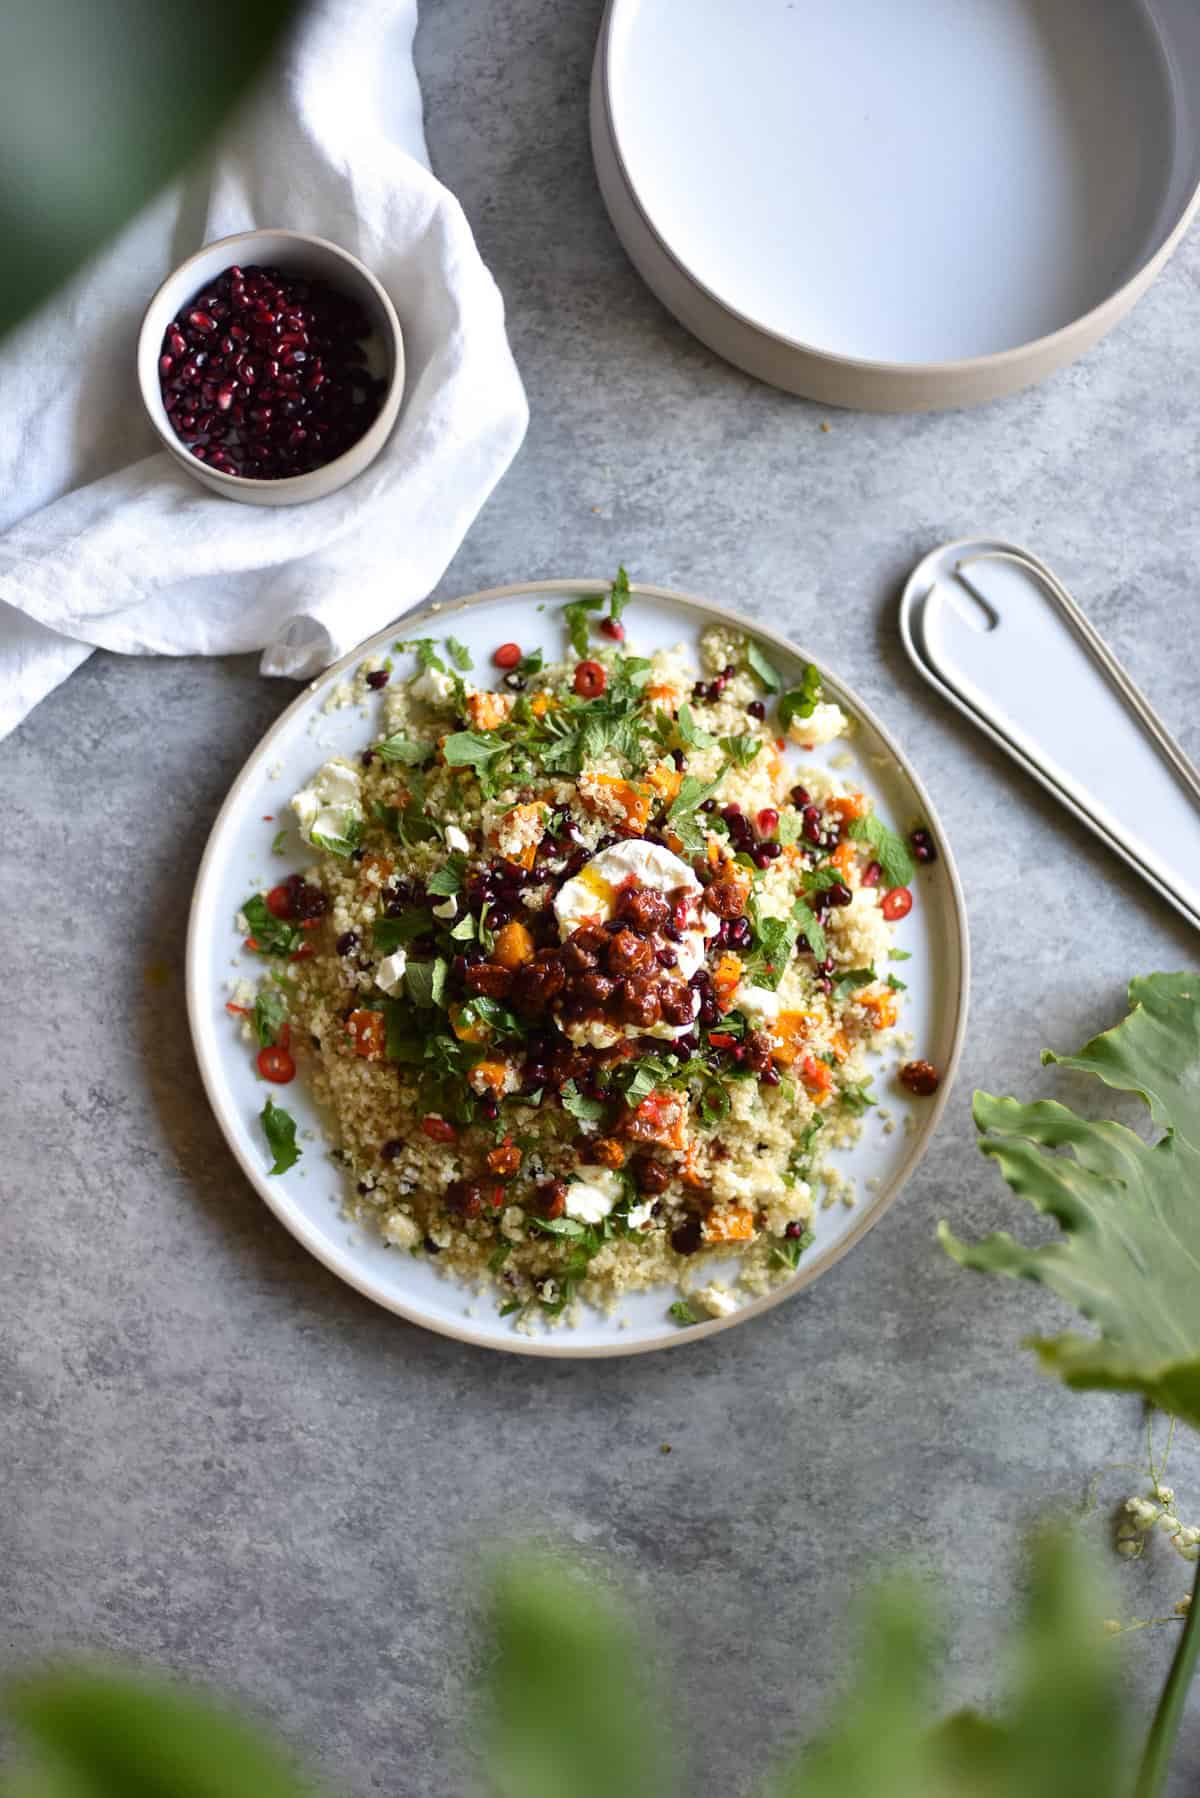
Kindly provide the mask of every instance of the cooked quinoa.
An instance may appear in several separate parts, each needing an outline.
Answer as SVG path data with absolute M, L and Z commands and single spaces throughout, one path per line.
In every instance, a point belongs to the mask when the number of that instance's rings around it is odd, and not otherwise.
M 645 658 L 629 652 L 623 574 L 608 599 L 565 608 L 573 656 L 552 666 L 512 644 L 497 646 L 494 691 L 474 684 L 465 652 L 450 638 L 395 645 L 416 667 L 403 679 L 388 664 L 364 663 L 355 690 L 379 695 L 379 729 L 357 761 L 328 761 L 291 803 L 314 863 L 245 905 L 239 921 L 270 968 L 241 998 L 264 1077 L 285 1086 L 300 1068 L 325 1110 L 347 1179 L 347 1207 L 391 1245 L 494 1295 L 503 1313 L 570 1319 L 578 1299 L 609 1309 L 625 1292 L 649 1286 L 674 1288 L 680 1321 L 724 1313 L 798 1267 L 819 1198 L 844 1190 L 822 1156 L 855 1136 L 869 1096 L 871 1055 L 896 1041 L 901 984 L 888 970 L 894 922 L 909 910 L 913 854 L 840 772 L 797 766 L 783 748 L 832 742 L 853 727 L 811 669 L 789 694 L 758 644 L 717 627 L 703 635 L 701 672 L 680 648 Z M 297 1154 L 286 1110 L 272 1106 L 266 1121 L 280 1172 Z M 934 855 L 926 832 L 915 832 L 918 860 Z

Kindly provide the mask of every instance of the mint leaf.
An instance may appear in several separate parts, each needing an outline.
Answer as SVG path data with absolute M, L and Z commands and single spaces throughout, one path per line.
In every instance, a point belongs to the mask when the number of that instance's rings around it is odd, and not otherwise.
M 257 952 L 264 955 L 288 956 L 299 947 L 303 934 L 299 928 L 285 920 L 279 919 L 270 911 L 262 894 L 255 894 L 242 905 L 241 912 L 245 918 Z
M 798 927 L 798 935 L 805 938 L 816 961 L 821 962 L 827 958 L 827 942 L 823 928 L 813 911 L 803 900 L 798 899 L 794 905 L 791 914 Z
M 779 674 L 763 652 L 751 638 L 746 644 L 745 653 L 745 664 L 768 692 L 778 693 L 783 685 Z
M 416 655 L 419 667 L 423 671 L 431 668 L 439 672 L 449 672 L 438 653 L 434 640 L 428 637 L 409 641 L 401 640 L 395 642 L 393 646 L 396 652 L 412 651 Z
M 871 1096 L 869 1089 L 873 1082 L 873 1076 L 857 1085 L 848 1085 L 840 1089 L 839 1097 L 843 1107 L 855 1116 L 863 1116 L 867 1109 L 877 1106 L 877 1101 Z
M 550 1219 L 539 1217 L 534 1215 L 527 1218 L 528 1225 L 546 1234 L 562 1238 L 583 1238 L 586 1234 L 586 1227 L 579 1221 L 566 1216 Z
M 266 1047 L 274 1044 L 287 1016 L 286 999 L 277 987 L 268 987 L 261 990 L 256 997 L 253 1010 L 253 1024 L 260 1046 Z
M 599 597 L 585 596 L 564 605 L 563 613 L 572 648 L 577 658 L 584 659 L 588 657 L 589 645 L 590 614 L 602 610 L 605 602 Z
M 832 997 L 839 1002 L 853 992 L 875 983 L 878 977 L 874 968 L 861 968 L 846 971 L 834 980 Z
M 538 648 L 521 658 L 515 671 L 517 675 L 526 680 L 541 671 L 544 665 L 544 658 L 542 650 Z
M 710 1128 L 727 1116 L 731 1108 L 731 1099 L 727 1088 L 720 1081 L 714 1081 L 705 1087 L 701 1095 L 699 1111 L 702 1123 Z
M 796 717 L 804 719 L 811 717 L 821 697 L 820 674 L 814 665 L 807 664 L 801 686 L 784 693 L 778 701 L 778 715 L 781 728 L 786 731 Z
M 472 658 L 468 649 L 461 641 L 450 635 L 445 641 L 445 645 L 456 668 L 463 672 L 470 671 L 473 666 Z
M 505 744 L 494 735 L 485 735 L 465 730 L 447 735 L 441 747 L 446 766 L 470 766 L 478 772 L 505 749 Z
M 477 921 L 469 910 L 449 931 L 449 935 L 452 940 L 467 942 L 474 940 L 476 935 Z
M 296 1124 L 291 1115 L 268 1098 L 260 1117 L 266 1140 L 274 1158 L 273 1164 L 269 1170 L 270 1175 L 279 1175 L 285 1173 L 300 1159 L 302 1151 L 296 1146 Z
M 686 1300 L 681 1299 L 671 1304 L 668 1310 L 668 1314 L 674 1321 L 682 1326 L 695 1325 L 702 1321 Z
M 905 961 L 911 958 L 911 952 L 896 948 L 891 948 L 888 952 L 888 959 L 891 961 Z
M 417 743 L 398 733 L 372 745 L 374 752 L 385 762 L 410 766 L 416 766 L 431 760 L 435 747 L 428 743 Z
M 442 1004 L 448 968 L 446 961 L 440 956 L 429 962 L 408 962 L 404 974 L 406 992 L 413 1004 L 419 1008 L 431 1008 Z
M 774 1263 L 796 1269 L 804 1253 L 815 1242 L 815 1233 L 807 1228 L 799 1238 L 783 1237 L 772 1243 L 771 1258 Z
M 426 883 L 426 890 L 430 894 L 445 898 L 458 895 L 463 889 L 463 881 L 467 865 L 467 858 L 463 853 L 455 852 L 449 855 L 444 863 L 431 875 Z
M 699 806 L 713 795 L 727 771 L 727 767 L 723 765 L 713 780 L 707 784 L 690 775 L 684 777 L 677 795 L 667 812 L 667 819 L 674 833 L 678 835 L 687 851 L 694 854 L 702 851 L 706 840 L 705 831 L 696 816 Z
M 689 748 L 708 749 L 716 746 L 717 740 L 714 736 L 696 725 L 690 705 L 685 703 L 680 708 L 676 726 L 682 747 Z
M 720 746 L 730 760 L 739 768 L 748 767 L 762 750 L 763 743 L 761 738 L 750 733 L 720 738 Z
M 477 1022 L 485 1025 L 497 1036 L 523 1036 L 522 1027 L 513 1013 L 496 1000 L 485 995 L 478 995 L 464 1003 L 458 1016 L 461 1023 L 469 1024 Z
M 630 590 L 629 578 L 626 569 L 621 564 L 609 595 L 609 615 L 615 621 L 619 621 L 632 596 Z
M 874 851 L 888 887 L 904 887 L 909 885 L 915 876 L 916 864 L 908 845 L 902 837 L 888 826 L 874 812 L 849 822 L 846 833 L 850 839 L 868 843 Z
M 563 1084 L 561 1091 L 562 1108 L 582 1123 L 597 1123 L 605 1116 L 606 1107 L 602 1101 L 584 1096 L 579 1090 L 575 1081 L 571 1080 Z
M 420 908 L 411 908 L 397 917 L 381 915 L 374 919 L 372 929 L 373 948 L 380 953 L 386 955 L 422 936 L 428 934 L 430 926 L 429 914 Z
M 784 846 L 792 845 L 800 841 L 803 833 L 803 819 L 801 813 L 791 808 L 781 812 L 778 826 L 775 832 L 776 839 Z
M 901 992 L 907 990 L 907 984 L 894 975 L 890 973 L 887 977 L 887 985 L 894 991 Z
M 344 859 L 348 858 L 361 841 L 364 833 L 364 822 L 360 819 L 351 818 L 347 822 L 341 835 L 329 836 L 313 830 L 310 836 L 312 846 Z

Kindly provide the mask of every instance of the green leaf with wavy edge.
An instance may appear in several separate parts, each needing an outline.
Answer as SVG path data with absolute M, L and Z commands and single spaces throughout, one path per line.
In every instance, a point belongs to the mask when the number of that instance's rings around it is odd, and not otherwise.
M 1046 1246 L 1029 1249 L 1004 1232 L 967 1246 L 942 1223 L 938 1234 L 948 1253 L 964 1267 L 1032 1279 L 1049 1287 L 1099 1326 L 1099 1338 L 1069 1334 L 1031 1341 L 1044 1367 L 1073 1387 L 1131 1390 L 1200 1428 L 1200 1031 L 1200 974 L 1153 974 L 1130 982 L 1130 1016 L 1070 1057 L 1044 1052 L 1043 1061 L 1097 1076 L 1111 1088 L 1140 1095 L 1163 1134 L 1151 1145 L 1116 1121 L 1091 1122 L 1051 1100 L 1026 1104 L 977 1092 L 973 1109 L 983 1152 L 993 1157 L 1016 1194 L 1059 1223 L 1064 1235 Z

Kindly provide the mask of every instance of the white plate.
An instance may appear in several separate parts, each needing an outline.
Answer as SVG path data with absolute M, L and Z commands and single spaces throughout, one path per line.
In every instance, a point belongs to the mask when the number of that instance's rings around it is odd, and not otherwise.
M 1200 14 L 1190 0 L 789 0 L 611 0 L 597 56 L 593 121 L 598 173 L 618 231 L 641 271 L 688 327 L 757 374 L 834 403 L 887 407 L 956 404 L 1014 389 L 1081 352 L 1135 302 L 1185 227 L 1200 194 Z
M 274 833 L 289 821 L 288 799 L 331 753 L 357 754 L 377 728 L 355 705 L 326 713 L 325 701 L 367 653 L 387 653 L 398 629 L 407 637 L 449 631 L 465 642 L 482 668 L 499 641 L 515 640 L 559 660 L 566 646 L 559 605 L 574 595 L 607 591 L 602 581 L 553 581 L 497 589 L 410 615 L 336 664 L 301 694 L 271 729 L 242 769 L 215 823 L 199 871 L 189 922 L 187 981 L 189 1018 L 205 1086 L 222 1130 L 246 1176 L 288 1229 L 331 1270 L 381 1305 L 436 1331 L 481 1345 L 547 1356 L 611 1355 L 644 1351 L 702 1337 L 765 1311 L 824 1272 L 873 1224 L 917 1165 L 947 1101 L 966 1024 L 968 945 L 963 897 L 951 855 L 929 800 L 894 743 L 855 695 L 822 669 L 826 689 L 860 721 L 852 744 L 853 772 L 898 827 L 917 814 L 927 821 L 941 849 L 940 861 L 919 874 L 913 911 L 899 928 L 899 942 L 913 957 L 901 970 L 908 984 L 903 1021 L 920 1053 L 944 1072 L 940 1091 L 931 1101 L 912 1101 L 881 1079 L 896 1126 L 888 1136 L 876 1113 L 868 1113 L 862 1141 L 842 1161 L 859 1181 L 859 1203 L 818 1212 L 815 1245 L 793 1279 L 724 1319 L 681 1330 L 666 1314 L 674 1293 L 666 1289 L 631 1296 L 611 1318 L 589 1310 L 577 1329 L 547 1327 L 531 1338 L 497 1315 L 491 1295 L 477 1296 L 436 1272 L 436 1263 L 386 1248 L 369 1228 L 348 1222 L 341 1210 L 344 1177 L 326 1157 L 318 1111 L 299 1080 L 286 1091 L 286 1106 L 297 1118 L 304 1154 L 289 1174 L 273 1178 L 258 1119 L 266 1096 L 283 1097 L 258 1079 L 252 1054 L 225 1008 L 231 977 L 261 971 L 261 960 L 244 952 L 233 919 L 244 900 L 311 858 L 290 829 L 288 859 L 271 856 Z M 632 646 L 646 652 L 683 642 L 696 654 L 701 631 L 716 619 L 732 624 L 763 641 L 789 682 L 796 681 L 810 657 L 771 632 L 711 605 L 666 590 L 639 586 L 626 617 Z M 812 764 L 846 751 L 844 744 L 795 758 Z

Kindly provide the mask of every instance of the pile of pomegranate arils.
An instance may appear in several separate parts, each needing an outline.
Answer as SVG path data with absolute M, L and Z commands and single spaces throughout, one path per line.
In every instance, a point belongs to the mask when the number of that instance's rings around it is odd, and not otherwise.
M 159 362 L 161 394 L 173 431 L 193 456 L 217 471 L 246 478 L 283 479 L 324 466 L 355 444 L 377 416 L 389 383 L 368 372 L 365 342 L 371 332 L 367 316 L 360 304 L 323 282 L 269 268 L 231 266 L 183 307 L 166 330 Z

